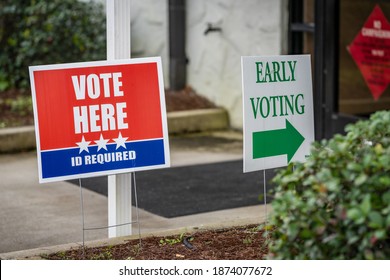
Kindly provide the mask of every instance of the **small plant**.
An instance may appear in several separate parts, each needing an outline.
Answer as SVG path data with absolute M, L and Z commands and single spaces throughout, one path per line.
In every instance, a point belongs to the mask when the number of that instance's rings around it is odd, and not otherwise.
M 185 233 L 181 233 L 183 234 L 179 234 L 181 235 L 175 238 L 166 238 L 160 239 L 160 243 L 159 241 L 160 246 L 167 245 L 173 245 L 178 243 L 182 243 L 184 238 Z
M 114 246 L 110 245 L 108 246 L 103 248 L 103 250 L 99 250 L 95 252 L 93 252 L 90 258 L 90 259 L 95 260 L 112 260 L 113 258 L 113 253 Z
M 109 251 L 104 251 L 99 253 L 98 253 L 92 256 L 91 255 L 91 260 L 112 260 L 113 258 L 112 253 Z
M 347 126 L 345 136 L 336 135 L 331 139 L 316 143 L 312 147 L 311 155 L 305 163 L 296 163 L 279 172 L 274 181 L 277 185 L 275 198 L 272 203 L 273 211 L 271 215 L 270 224 L 275 227 L 272 236 L 273 242 L 270 247 L 271 257 L 279 259 L 390 259 L 390 111 L 384 111 L 373 114 L 370 120 L 357 122 L 356 124 Z
M 253 241 L 252 236 L 250 236 L 243 239 L 243 244 L 248 245 L 252 244 Z
M 140 244 L 140 243 L 137 244 L 132 246 L 132 251 L 135 256 L 137 256 L 140 252 L 142 248 Z
M 247 235 L 243 240 L 243 244 L 248 245 L 252 244 L 254 239 L 255 235 L 258 234 L 262 226 L 263 225 L 258 225 L 260 226 L 253 227 L 246 230 L 245 233 L 248 233 L 248 237 Z
M 66 260 L 67 259 L 66 252 L 62 251 L 60 253 L 59 251 L 59 255 L 62 259 Z

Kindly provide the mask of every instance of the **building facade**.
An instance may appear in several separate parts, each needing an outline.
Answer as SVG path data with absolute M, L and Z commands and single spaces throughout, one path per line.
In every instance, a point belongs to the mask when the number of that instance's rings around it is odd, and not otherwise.
M 272 55 L 287 54 L 288 0 L 246 0 L 242 1 L 228 0 L 187 0 L 185 5 L 186 21 L 185 51 L 187 58 L 187 85 L 191 86 L 199 94 L 206 97 L 217 105 L 225 108 L 229 113 L 231 126 L 236 129 L 242 129 L 242 113 L 241 64 L 241 56 L 260 55 Z M 169 1 L 155 0 L 132 0 L 131 7 L 131 35 L 132 57 L 162 56 L 165 84 L 169 87 Z

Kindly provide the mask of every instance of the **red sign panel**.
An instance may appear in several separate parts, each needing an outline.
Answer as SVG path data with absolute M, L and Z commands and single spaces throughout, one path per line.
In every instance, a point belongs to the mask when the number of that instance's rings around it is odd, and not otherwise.
M 387 87 L 390 82 L 390 24 L 380 8 L 377 4 L 360 31 L 353 41 L 347 48 L 360 70 L 375 100 L 378 100 Z
M 169 160 L 164 88 L 162 79 L 161 62 L 159 58 L 139 59 L 51 65 L 30 67 L 30 76 L 33 96 L 40 178 L 40 182 L 105 175 L 168 166 Z

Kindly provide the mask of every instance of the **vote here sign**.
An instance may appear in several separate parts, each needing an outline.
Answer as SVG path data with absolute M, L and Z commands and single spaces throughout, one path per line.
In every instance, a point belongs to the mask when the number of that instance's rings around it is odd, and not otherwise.
M 314 127 L 313 104 L 310 55 L 295 55 L 293 56 L 264 56 L 242 57 L 243 114 L 244 118 L 244 172 L 260 170 L 285 166 L 292 161 L 304 161 L 310 152 L 310 145 L 314 140 Z
M 79 63 L 62 64 L 30 67 L 30 77 L 33 100 L 40 182 L 46 182 L 97 176 L 166 167 L 170 165 L 168 136 L 162 68 L 160 58 L 147 58 L 145 59 L 133 59 Z

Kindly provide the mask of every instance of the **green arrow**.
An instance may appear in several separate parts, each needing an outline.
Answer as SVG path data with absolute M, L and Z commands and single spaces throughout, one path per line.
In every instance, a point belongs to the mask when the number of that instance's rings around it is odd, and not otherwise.
M 288 163 L 290 162 L 296 152 L 305 139 L 286 118 L 286 128 L 282 129 L 266 131 L 253 132 L 253 159 L 275 156 L 287 154 Z

